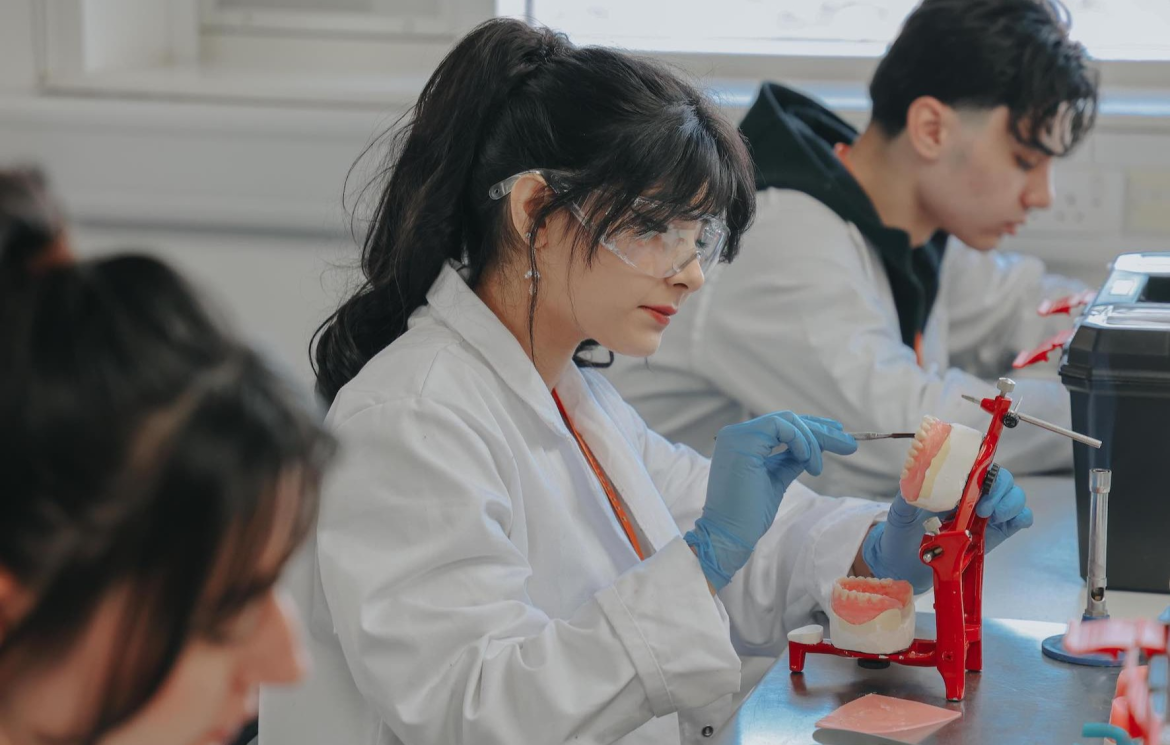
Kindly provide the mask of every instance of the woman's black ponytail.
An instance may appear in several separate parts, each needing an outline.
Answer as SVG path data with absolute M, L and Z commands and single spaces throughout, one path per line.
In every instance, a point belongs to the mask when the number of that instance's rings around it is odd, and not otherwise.
M 328 401 L 376 354 L 405 331 L 408 318 L 420 306 L 446 261 L 463 259 L 467 245 L 481 243 L 475 232 L 476 219 L 467 213 L 468 203 L 476 197 L 466 193 L 477 159 L 479 140 L 512 92 L 560 47 L 568 46 L 563 37 L 516 22 L 500 21 L 484 23 L 460 42 L 443 61 L 425 86 L 406 126 L 394 136 L 391 152 L 391 174 L 374 212 L 372 226 L 365 239 L 362 258 L 363 286 L 318 329 L 315 355 L 318 392 Z
M 0 288 L 10 291 L 24 284 L 28 277 L 42 265 L 46 265 L 54 253 L 63 251 L 64 228 L 62 211 L 50 194 L 43 174 L 35 168 L 22 169 L 0 169 Z
M 429 80 L 405 127 L 395 135 L 387 169 L 390 175 L 376 207 L 361 255 L 364 283 L 317 331 L 314 357 L 318 391 L 328 402 L 381 350 L 405 332 L 408 317 L 426 302 L 426 294 L 449 260 L 465 265 L 473 289 L 508 249 L 518 248 L 507 213 L 507 200 L 490 200 L 488 190 L 497 182 L 531 168 L 562 171 L 557 188 L 532 215 L 534 229 L 572 202 L 586 211 L 592 234 L 581 229 L 577 238 L 591 260 L 601 236 L 630 216 L 630 207 L 639 196 L 651 196 L 664 207 L 661 214 L 645 216 L 660 221 L 684 215 L 723 214 L 732 233 L 723 257 L 730 261 L 754 213 L 754 179 L 746 148 L 738 133 L 693 86 L 659 64 L 602 47 L 575 47 L 562 35 L 513 20 L 499 19 L 483 23 L 458 43 Z M 534 269 L 534 239 L 530 234 L 527 259 L 520 263 Z M 534 280 L 529 326 L 538 288 Z

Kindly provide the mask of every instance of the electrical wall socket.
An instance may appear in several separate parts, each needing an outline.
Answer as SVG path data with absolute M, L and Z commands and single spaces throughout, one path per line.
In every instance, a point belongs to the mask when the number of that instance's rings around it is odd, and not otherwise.
M 1029 230 L 1046 233 L 1103 234 L 1118 233 L 1122 230 L 1125 210 L 1125 177 L 1123 172 L 1066 168 L 1058 170 L 1054 177 L 1055 191 L 1052 206 L 1046 210 L 1036 210 L 1029 215 Z

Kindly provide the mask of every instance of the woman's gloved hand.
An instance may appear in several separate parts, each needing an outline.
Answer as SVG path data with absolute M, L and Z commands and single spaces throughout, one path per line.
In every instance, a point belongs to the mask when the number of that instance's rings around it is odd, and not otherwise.
M 931 589 L 933 582 L 932 570 L 920 560 L 921 539 L 925 533 L 923 522 L 934 514 L 912 506 L 899 494 L 891 505 L 886 522 L 875 525 L 864 540 L 861 556 L 875 577 L 906 580 L 912 584 L 915 594 Z M 1025 492 L 1016 485 L 1010 472 L 1001 468 L 991 489 L 976 504 L 976 516 L 989 519 L 985 534 L 985 551 L 990 551 L 1016 532 L 1033 524 L 1033 514 L 1026 504 Z
M 722 589 L 748 560 L 756 544 L 773 523 L 784 492 L 801 473 L 820 474 L 823 466 L 822 450 L 844 455 L 853 453 L 857 448 L 856 440 L 844 433 L 841 423 L 819 417 L 799 416 L 789 411 L 782 411 L 723 428 L 718 434 L 709 474 L 706 503 L 694 529 L 686 534 L 685 541 L 695 550 L 707 579 L 716 590 Z M 787 446 L 787 450 L 772 454 L 781 445 Z

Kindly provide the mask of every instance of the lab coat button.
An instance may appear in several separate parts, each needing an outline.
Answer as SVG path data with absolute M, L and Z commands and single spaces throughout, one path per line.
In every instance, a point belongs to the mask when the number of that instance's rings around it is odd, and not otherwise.
M 714 732 L 714 728 L 709 725 L 703 728 L 701 732 L 702 736 L 706 738 L 712 736 Z

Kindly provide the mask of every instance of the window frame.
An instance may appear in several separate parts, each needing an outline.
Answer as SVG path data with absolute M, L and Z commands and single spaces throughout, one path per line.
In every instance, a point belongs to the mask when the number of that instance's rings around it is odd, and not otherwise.
M 198 0 L 200 33 L 265 33 L 276 34 L 342 36 L 365 38 L 435 38 L 447 40 L 454 39 L 460 29 L 461 16 L 465 15 L 469 5 L 458 0 L 431 0 L 431 5 L 441 8 L 440 18 L 378 14 L 363 18 L 361 14 L 346 12 L 313 13 L 309 11 L 222 9 L 217 0 Z
M 44 35 L 37 63 L 42 88 L 49 93 L 148 97 L 175 100 L 249 100 L 320 105 L 348 104 L 359 107 L 412 101 L 439 59 L 459 36 L 495 12 L 499 5 L 531 8 L 531 3 L 514 0 L 498 4 L 489 0 L 440 0 L 447 8 L 445 24 L 412 24 L 394 20 L 360 29 L 336 23 L 314 28 L 301 13 L 265 12 L 266 19 L 240 26 L 232 13 L 203 15 L 215 0 L 31 0 L 36 11 L 36 35 Z M 755 86 L 761 80 L 784 80 L 798 84 L 837 83 L 861 94 L 880 57 L 869 55 L 738 54 L 683 52 L 648 52 L 631 51 L 651 56 L 702 80 L 710 88 Z M 1155 98 L 1170 100 L 1170 61 L 1105 60 L 1097 62 L 1106 89 L 1137 89 Z M 302 57 L 340 61 L 312 82 L 300 82 L 289 66 Z M 270 60 L 268 69 L 238 69 L 232 61 L 247 47 L 247 58 Z M 111 14 L 136 13 L 139 20 L 130 28 L 102 21 Z M 394 69 L 394 76 L 380 75 L 380 71 Z

